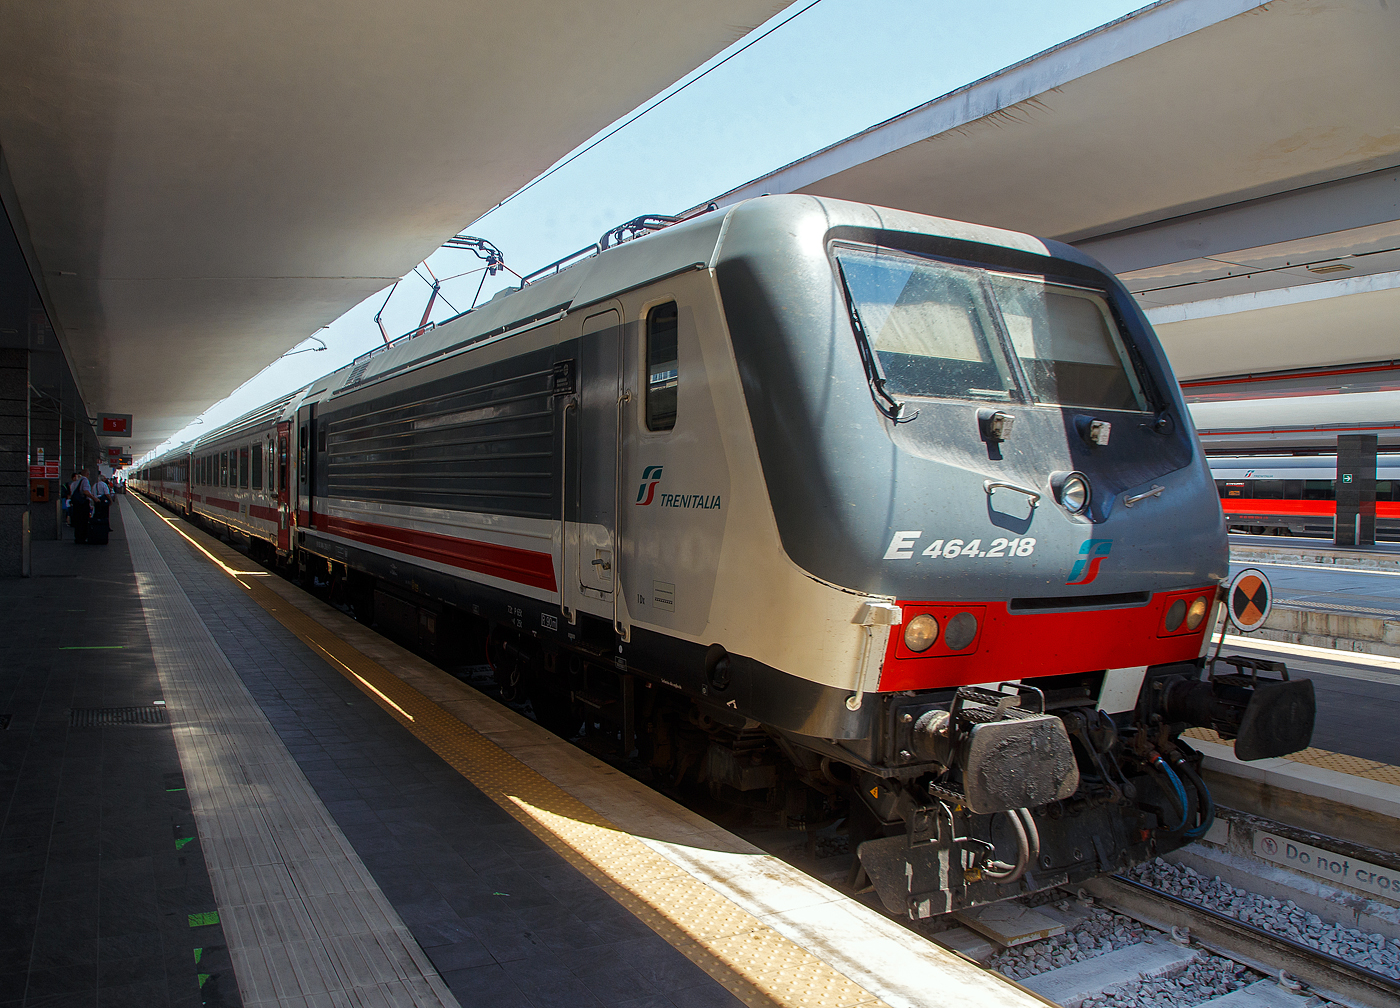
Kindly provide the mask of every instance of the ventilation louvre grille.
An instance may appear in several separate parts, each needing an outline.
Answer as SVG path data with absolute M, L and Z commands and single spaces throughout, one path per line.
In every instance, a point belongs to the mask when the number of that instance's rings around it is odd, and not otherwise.
M 158 706 L 141 706 L 137 707 L 91 708 L 70 708 L 70 727 L 98 727 L 122 725 L 164 724 L 166 720 L 165 708 Z
M 362 380 L 367 370 L 370 363 L 369 358 L 356 363 L 350 373 L 342 387 L 347 387 L 355 384 Z

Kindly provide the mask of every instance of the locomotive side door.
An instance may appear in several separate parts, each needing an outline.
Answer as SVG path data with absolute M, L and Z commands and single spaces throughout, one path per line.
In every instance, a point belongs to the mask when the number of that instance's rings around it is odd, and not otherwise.
M 578 389 L 579 393 L 578 436 L 572 447 L 577 453 L 576 465 L 577 535 L 574 569 L 564 575 L 579 585 L 579 608 L 599 614 L 611 614 L 617 577 L 614 535 L 616 525 L 618 422 L 621 388 L 620 358 L 621 348 L 621 305 L 598 305 L 583 321 L 579 355 Z M 608 603 L 604 609 L 597 601 Z
M 291 423 L 281 422 L 277 424 L 275 456 L 272 468 L 275 474 L 276 484 L 278 525 L 277 532 L 277 549 L 284 552 L 290 549 L 291 501 L 289 479 L 290 443 Z

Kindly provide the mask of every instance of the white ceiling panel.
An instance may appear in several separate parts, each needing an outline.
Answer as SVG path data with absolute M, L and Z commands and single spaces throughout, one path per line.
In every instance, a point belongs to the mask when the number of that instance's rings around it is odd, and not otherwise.
M 195 5 L 174 0 L 47 0 L 7 6 L 0 38 L 0 142 L 22 215 L 88 408 L 135 414 L 135 453 L 155 445 L 289 348 L 419 262 L 445 240 L 593 134 L 708 59 L 785 6 L 768 0 L 712 0 L 704 4 L 519 0 L 505 5 L 471 0 L 324 0 Z

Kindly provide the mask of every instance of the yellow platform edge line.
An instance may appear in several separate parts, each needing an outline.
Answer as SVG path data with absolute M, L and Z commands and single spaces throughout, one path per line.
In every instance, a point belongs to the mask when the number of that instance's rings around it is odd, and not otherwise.
M 1400 767 L 1362 758 L 1310 747 L 1279 758 L 1302 764 L 1313 766 L 1367 779 L 1400 786 Z M 1213 728 L 1192 728 L 1181 733 L 1187 737 L 1232 747 L 1232 742 L 1221 738 Z
M 269 573 L 243 571 L 246 558 L 196 529 L 187 530 L 140 497 L 135 498 L 250 595 L 253 600 L 461 774 L 561 856 L 746 1005 L 785 1008 L 888 1008 L 885 1002 L 680 868 L 458 719 L 309 616 L 259 581 Z M 208 539 L 208 547 L 194 536 Z

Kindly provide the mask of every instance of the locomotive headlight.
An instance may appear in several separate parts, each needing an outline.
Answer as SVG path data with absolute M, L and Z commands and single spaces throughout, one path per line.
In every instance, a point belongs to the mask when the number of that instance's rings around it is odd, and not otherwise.
M 1208 609 L 1208 600 L 1204 595 L 1192 601 L 1186 615 L 1186 625 L 1189 630 L 1196 630 L 1205 617 Z
M 1077 472 L 1053 473 L 1051 479 L 1051 487 L 1059 504 L 1072 514 L 1079 514 L 1085 511 L 1091 502 L 1092 492 L 1089 482 L 1083 474 Z
M 929 649 L 935 642 L 938 636 L 939 628 L 938 622 L 933 616 L 925 614 L 916 617 L 907 624 L 904 633 L 904 643 L 913 652 L 923 652 Z
M 1170 633 L 1179 630 L 1187 613 L 1187 604 L 1185 600 L 1178 598 L 1172 602 L 1167 611 L 1164 620 L 1165 630 Z

